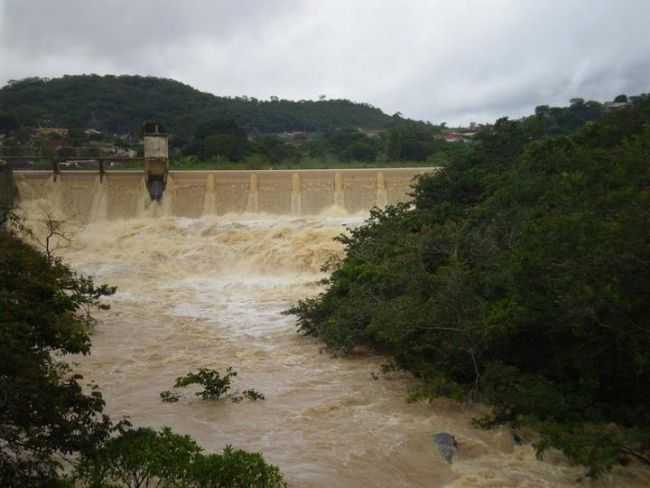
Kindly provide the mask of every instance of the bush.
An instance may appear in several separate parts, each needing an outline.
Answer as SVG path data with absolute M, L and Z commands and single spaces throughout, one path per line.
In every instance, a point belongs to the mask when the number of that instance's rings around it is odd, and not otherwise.
M 104 402 L 100 392 L 94 387 L 87 393 L 82 386 L 82 378 L 60 359 L 68 354 L 88 354 L 90 350 L 89 331 L 93 323 L 88 309 L 100 305 L 100 299 L 115 292 L 114 288 L 95 285 L 91 279 L 78 275 L 54 256 L 46 255 L 22 241 L 10 231 L 0 229 L 0 482 L 1 486 L 43 486 L 56 484 L 61 479 L 61 463 L 96 447 L 117 427 L 103 412 Z
M 237 488 L 252 487 L 267 488 L 286 487 L 285 483 L 277 467 L 267 464 L 260 454 L 236 450 L 229 446 L 220 454 L 203 454 L 202 450 L 190 437 L 173 433 L 169 428 L 163 428 L 160 432 L 147 428 L 126 431 L 105 443 L 103 447 L 92 454 L 82 458 L 73 476 L 74 481 L 80 486 L 93 487 L 102 487 L 116 485 L 137 488 L 143 486 L 202 488 Z
M 218 370 L 202 368 L 197 372 L 189 372 L 185 376 L 177 378 L 174 388 L 179 388 L 197 384 L 204 388 L 195 394 L 205 400 L 218 400 L 222 398 L 228 398 L 236 404 L 244 399 L 255 401 L 265 399 L 263 394 L 253 389 L 244 390 L 241 394 L 237 393 L 230 393 L 232 386 L 232 379 L 238 375 L 232 367 L 228 367 L 223 377 Z M 167 402 L 177 402 L 181 397 L 176 393 L 168 390 L 160 393 L 162 401 Z
M 174 403 L 179 401 L 180 400 L 180 396 L 178 393 L 170 391 L 171 390 L 167 390 L 160 393 L 161 400 L 164 402 L 170 403 Z
M 213 454 L 196 457 L 191 469 L 191 482 L 189 486 L 200 488 L 264 488 L 283 487 L 287 486 L 277 467 L 267 464 L 259 453 L 250 453 L 227 446 L 221 454 Z
M 201 368 L 197 373 L 189 372 L 184 376 L 176 379 L 175 388 L 185 387 L 190 385 L 197 384 L 204 388 L 195 394 L 206 400 L 217 400 L 224 396 L 230 391 L 232 384 L 232 378 L 236 377 L 237 373 L 230 367 L 228 367 L 223 377 L 219 371 L 213 369 Z

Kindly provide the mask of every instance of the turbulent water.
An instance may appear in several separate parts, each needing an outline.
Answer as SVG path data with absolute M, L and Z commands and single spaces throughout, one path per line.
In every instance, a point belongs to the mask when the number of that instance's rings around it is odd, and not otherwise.
M 507 432 L 487 432 L 471 428 L 470 419 L 477 411 L 449 402 L 408 404 L 404 399 L 411 380 L 405 375 L 378 375 L 383 359 L 363 354 L 348 358 L 333 358 L 317 341 L 296 334 L 295 319 L 280 313 L 298 299 L 319 293 L 322 264 L 342 253 L 341 245 L 331 239 L 349 226 L 360 225 L 363 217 L 334 215 L 305 219 L 256 216 L 184 218 L 164 217 L 100 222 L 67 230 L 74 236 L 70 244 L 55 251 L 76 268 L 118 288 L 118 293 L 109 299 L 111 310 L 96 313 L 98 321 L 93 337 L 93 351 L 89 357 L 75 358 L 78 370 L 101 387 L 111 416 L 128 416 L 135 425 L 170 426 L 176 431 L 192 435 L 206 450 L 219 450 L 229 444 L 248 450 L 262 452 L 267 460 L 279 466 L 292 487 L 552 487 L 573 485 L 584 471 L 567 465 L 558 454 L 539 462 L 531 446 L 514 446 Z M 172 388 L 175 378 L 197 367 L 224 369 L 230 365 L 239 372 L 236 384 L 239 389 L 254 388 L 267 396 L 265 401 L 203 401 L 188 392 L 179 403 L 161 403 L 159 392 Z M 432 434 L 443 431 L 455 434 L 461 447 L 452 466 L 443 461 L 432 444 Z M 649 475 L 634 468 L 614 473 L 596 486 L 649 486 Z

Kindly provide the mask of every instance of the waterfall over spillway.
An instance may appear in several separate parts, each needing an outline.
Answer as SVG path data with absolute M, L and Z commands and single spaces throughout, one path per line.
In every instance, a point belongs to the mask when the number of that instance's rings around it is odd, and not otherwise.
M 310 170 L 224 171 L 171 171 L 167 178 L 166 189 L 160 201 L 152 201 L 147 190 L 144 173 L 136 171 L 109 171 L 101 176 L 93 171 L 66 171 L 56 175 L 47 172 L 25 171 L 16 172 L 18 195 L 21 206 L 37 200 L 45 201 L 60 216 L 83 223 L 105 220 L 137 218 L 148 216 L 170 216 L 196 218 L 207 215 L 254 214 L 312 216 L 334 211 L 339 213 L 354 214 L 366 212 L 373 207 L 380 207 L 407 200 L 410 188 L 417 176 L 435 170 L 432 168 L 385 168 L 379 169 Z

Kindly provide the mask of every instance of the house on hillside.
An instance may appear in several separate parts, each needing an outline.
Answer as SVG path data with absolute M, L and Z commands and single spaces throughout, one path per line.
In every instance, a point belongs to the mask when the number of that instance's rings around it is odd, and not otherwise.
M 462 135 L 456 132 L 447 132 L 442 134 L 442 138 L 447 142 L 451 143 L 460 142 L 464 142 Z
M 368 129 L 358 128 L 357 130 L 365 135 L 370 138 L 378 138 L 387 130 L 383 129 Z
M 288 144 L 297 145 L 304 143 L 309 137 L 308 132 L 304 131 L 292 131 L 290 132 L 285 132 L 278 134 L 278 138 L 285 140 Z
M 608 102 L 604 103 L 605 112 L 609 112 L 621 110 L 631 105 L 631 103 L 629 102 Z
M 69 130 L 66 128 L 56 128 L 51 127 L 47 128 L 34 128 L 34 135 L 41 136 L 48 136 L 54 134 L 56 134 L 63 137 L 67 137 Z
M 478 132 L 466 131 L 447 131 L 435 136 L 437 139 L 441 139 L 447 142 L 452 143 L 471 143 L 473 138 Z

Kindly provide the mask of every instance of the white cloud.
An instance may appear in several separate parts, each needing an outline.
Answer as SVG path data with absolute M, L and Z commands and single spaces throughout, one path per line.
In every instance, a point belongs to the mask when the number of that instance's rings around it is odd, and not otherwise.
M 245 95 L 264 98 L 274 95 L 290 99 L 314 98 L 321 94 L 369 102 L 391 113 L 398 111 L 415 118 L 453 123 L 492 120 L 501 115 L 517 116 L 531 111 L 536 104 L 563 104 L 573 97 L 608 99 L 617 94 L 650 91 L 650 36 L 646 35 L 646 21 L 650 16 L 650 3 L 645 0 L 610 1 L 606 0 L 576 0 L 541 2 L 535 0 L 395 1 L 362 0 L 182 1 L 46 1 L 0 0 L 0 82 L 31 75 L 50 76 L 77 73 L 132 73 L 171 77 L 218 95 Z

